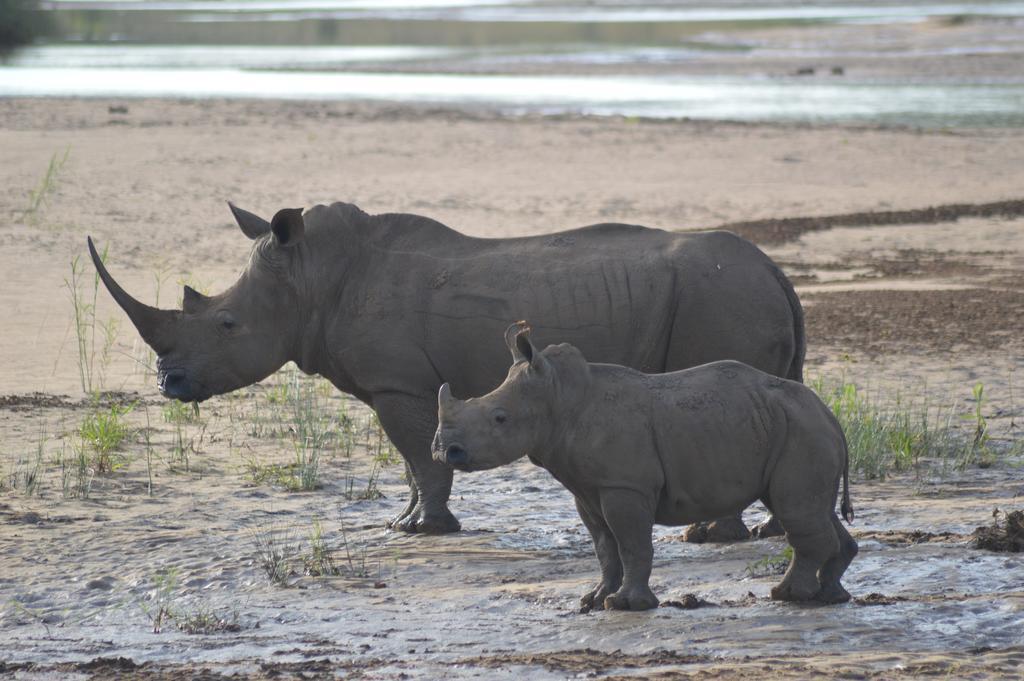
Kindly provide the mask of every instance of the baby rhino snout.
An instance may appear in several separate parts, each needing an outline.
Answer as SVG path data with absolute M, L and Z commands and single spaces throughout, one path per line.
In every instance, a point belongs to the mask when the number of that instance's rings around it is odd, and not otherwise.
M 450 465 L 456 468 L 465 469 L 469 461 L 469 456 L 467 451 L 459 444 L 452 441 L 454 433 L 449 431 L 438 428 L 432 443 L 432 453 L 433 457 L 437 462 Z
M 459 436 L 455 430 L 439 426 L 434 434 L 434 440 L 430 448 L 434 458 L 437 463 L 449 465 L 460 470 L 469 470 L 469 454 L 462 445 L 455 441 Z
M 469 462 L 469 457 L 468 453 L 464 448 L 457 444 L 450 444 L 445 450 L 444 455 L 446 463 L 456 468 L 463 468 L 467 466 Z

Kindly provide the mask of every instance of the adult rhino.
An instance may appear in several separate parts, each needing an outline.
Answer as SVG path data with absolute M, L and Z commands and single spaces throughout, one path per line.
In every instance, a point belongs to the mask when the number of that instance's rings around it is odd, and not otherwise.
M 800 381 L 805 350 L 802 308 L 788 279 L 764 253 L 745 240 L 725 231 L 674 233 L 626 224 L 600 224 L 548 235 L 486 240 L 463 235 L 429 218 L 407 214 L 369 215 L 350 203 L 278 211 L 270 222 L 230 205 L 240 229 L 254 242 L 248 266 L 231 289 L 209 298 L 185 286 L 182 311 L 151 308 L 128 295 L 108 273 L 89 239 L 90 254 L 106 287 L 157 355 L 158 385 L 164 397 L 196 402 L 261 381 L 291 360 L 307 374 L 319 374 L 375 410 L 384 429 L 408 464 L 411 492 L 407 508 L 389 524 L 405 532 L 456 532 L 461 526 L 447 507 L 452 481 L 452 468 L 431 461 L 431 443 L 437 424 L 436 394 L 445 381 L 460 395 L 485 394 L 503 381 L 507 366 L 504 350 L 488 340 L 502 333 L 510 320 L 529 318 L 537 343 L 569 342 L 593 361 L 621 364 L 648 373 L 673 371 L 721 359 L 736 359 L 774 375 Z M 737 517 L 725 534 L 747 532 Z

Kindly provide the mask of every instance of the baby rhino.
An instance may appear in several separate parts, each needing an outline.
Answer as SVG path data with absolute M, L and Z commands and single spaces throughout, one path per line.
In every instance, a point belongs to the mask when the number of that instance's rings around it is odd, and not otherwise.
M 588 363 L 571 344 L 551 345 L 541 352 L 531 344 L 528 327 L 519 322 L 505 333 L 514 362 L 504 382 L 490 394 L 463 402 L 454 398 L 447 383 L 439 391 L 439 425 L 433 445 L 434 459 L 465 471 L 488 470 L 527 455 L 533 463 L 545 468 L 575 496 L 577 510 L 593 538 L 601 569 L 601 582 L 581 599 L 583 609 L 643 610 L 656 607 L 659 601 L 648 586 L 652 565 L 652 524 L 681 525 L 737 514 L 755 500 L 761 500 L 782 524 L 794 554 L 785 576 L 771 591 L 772 599 L 840 603 L 851 598 L 839 581 L 859 548 L 835 514 L 838 484 L 843 483 L 842 513 L 849 523 L 853 516 L 848 487 L 848 458 L 844 433 L 828 408 L 803 384 L 775 377 L 735 361 L 721 361 L 667 374 L 649 375 L 618 365 Z

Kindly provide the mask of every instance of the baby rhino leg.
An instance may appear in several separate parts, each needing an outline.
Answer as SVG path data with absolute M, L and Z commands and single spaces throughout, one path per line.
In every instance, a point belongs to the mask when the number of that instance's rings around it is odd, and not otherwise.
M 601 490 L 601 512 L 616 541 L 623 570 L 622 586 L 604 599 L 605 609 L 630 610 L 645 610 L 657 607 L 659 602 L 649 587 L 653 556 L 652 531 L 654 520 L 654 501 L 646 496 L 630 489 Z
M 840 547 L 835 528 L 827 516 L 817 516 L 810 518 L 786 518 L 780 514 L 780 521 L 786 532 L 786 537 L 793 550 L 793 558 L 783 579 L 771 592 L 771 597 L 776 600 L 793 601 L 807 601 L 817 598 L 821 589 L 818 573 L 830 559 L 839 554 Z
M 623 570 L 616 541 L 611 531 L 599 513 L 592 512 L 580 498 L 576 496 L 576 506 L 580 516 L 591 535 L 595 546 L 595 552 L 600 563 L 602 576 L 600 583 L 593 589 L 582 597 L 580 602 L 581 610 L 587 612 L 593 609 L 603 609 L 605 598 L 619 589 L 622 583 Z
M 840 579 L 859 550 L 857 544 L 837 516 L 833 512 L 832 523 L 839 540 L 839 552 L 826 562 L 820 573 L 821 590 L 816 599 L 826 604 L 843 603 L 850 600 L 850 595 L 841 584 Z

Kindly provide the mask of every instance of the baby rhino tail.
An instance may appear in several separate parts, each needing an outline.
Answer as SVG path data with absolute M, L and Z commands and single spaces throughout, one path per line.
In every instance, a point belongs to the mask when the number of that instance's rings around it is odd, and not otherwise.
M 848 524 L 852 524 L 854 517 L 854 510 L 850 499 L 849 488 L 849 455 L 847 441 L 843 432 L 844 463 L 843 480 L 843 488 L 841 504 L 841 512 L 844 519 Z

